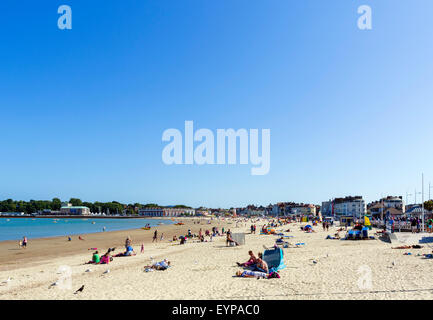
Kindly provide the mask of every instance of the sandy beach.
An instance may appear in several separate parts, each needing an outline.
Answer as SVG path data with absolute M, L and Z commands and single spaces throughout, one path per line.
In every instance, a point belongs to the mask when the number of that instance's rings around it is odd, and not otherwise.
M 433 299 L 433 286 L 430 280 L 433 269 L 433 261 L 417 255 L 433 251 L 427 244 L 421 249 L 391 249 L 394 245 L 378 240 L 349 241 L 325 240 L 326 236 L 335 234 L 335 226 L 324 232 L 319 225 L 314 233 L 306 233 L 300 230 L 301 223 L 294 223 L 276 228 L 280 231 L 291 229 L 284 234 L 294 236 L 287 241 L 291 243 L 306 243 L 299 247 L 283 249 L 286 268 L 280 271 L 280 279 L 255 279 L 234 277 L 237 270 L 241 270 L 235 263 L 247 261 L 250 248 L 256 253 L 274 245 L 277 236 L 271 235 L 249 234 L 250 223 L 239 223 L 238 229 L 235 222 L 225 221 L 197 224 L 187 218 L 184 226 L 158 226 L 158 232 L 164 232 L 164 242 L 150 243 L 154 231 L 132 230 L 85 235 L 85 241 L 72 240 L 69 244 L 65 238 L 41 239 L 30 241 L 29 248 L 20 250 L 15 242 L 0 242 L 0 299 L 196 299 L 284 299 Z M 214 237 L 212 242 L 188 242 L 184 245 L 169 242 L 173 235 L 184 233 L 189 228 L 196 234 L 201 227 L 204 231 L 216 225 L 228 227 L 234 232 L 246 232 L 246 244 L 238 247 L 226 247 L 224 236 Z M 138 253 L 135 257 L 117 257 L 108 265 L 84 265 L 91 257 L 90 247 L 98 247 L 102 253 L 109 247 L 117 246 L 121 250 L 127 235 L 132 237 L 134 248 Z M 172 267 L 165 271 L 144 272 L 143 266 L 165 258 L 171 261 Z M 71 288 L 48 287 L 62 277 L 61 266 L 68 266 L 71 271 Z M 371 274 L 371 286 L 359 285 L 367 275 Z M 145 243 L 145 253 L 139 253 L 141 242 Z M 77 294 L 73 293 L 83 285 L 86 289 Z M 265 224 L 258 222 L 257 229 Z M 10 282 L 2 283 L 10 277 Z M 412 255 L 404 255 L 408 251 Z

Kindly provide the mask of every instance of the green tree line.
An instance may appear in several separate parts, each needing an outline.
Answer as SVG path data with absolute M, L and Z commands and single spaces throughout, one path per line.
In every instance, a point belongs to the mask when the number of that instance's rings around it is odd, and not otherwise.
M 45 210 L 59 211 L 62 205 L 62 201 L 58 198 L 54 198 L 51 200 L 33 200 L 27 201 L 7 199 L 7 200 L 0 201 L 0 212 L 22 212 L 29 214 L 39 212 Z M 72 198 L 68 201 L 73 206 L 84 206 L 89 208 L 91 212 L 96 213 L 100 212 L 103 213 L 115 214 L 117 213 L 121 214 L 125 210 L 127 214 L 138 214 L 138 210 L 142 208 L 159 207 L 158 205 L 153 203 L 145 204 L 136 203 L 124 204 L 116 201 L 106 202 L 84 202 L 80 199 L 76 198 Z M 191 208 L 183 205 L 177 205 L 174 207 Z

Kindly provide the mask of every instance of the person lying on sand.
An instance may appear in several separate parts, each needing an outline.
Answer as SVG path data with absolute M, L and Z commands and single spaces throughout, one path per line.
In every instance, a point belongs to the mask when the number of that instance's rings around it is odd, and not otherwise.
M 79 238 L 78 236 L 79 240 L 84 240 L 84 237 L 83 239 L 80 235 Z
M 102 256 L 101 255 L 100 264 L 109 264 L 110 261 L 113 261 L 113 258 L 110 256 L 109 251 L 107 253 Z
M 324 239 L 337 239 L 337 240 L 341 239 L 341 238 L 338 232 L 336 233 L 335 233 L 334 237 L 333 237 L 329 235 Z
M 394 247 L 391 249 L 409 249 L 413 248 L 414 249 L 419 249 L 423 247 L 419 245 L 407 245 L 405 246 Z
M 162 260 L 164 261 L 157 262 L 152 265 L 144 266 L 145 271 L 146 270 L 150 269 L 159 270 L 165 270 L 171 266 L 171 262 L 166 259 Z
M 243 263 L 241 263 L 237 262 L 237 265 L 241 267 L 249 267 L 256 264 L 257 262 L 257 258 L 254 254 L 253 251 L 250 250 L 248 253 L 250 257 L 250 258 L 247 262 Z
M 128 246 L 126 249 L 126 251 L 122 253 L 117 254 L 115 257 L 128 256 L 135 256 L 136 254 L 131 246 Z
M 268 275 L 267 274 L 263 272 L 247 270 L 243 271 L 240 270 L 236 272 L 236 276 L 239 277 L 252 278 L 256 278 L 258 279 L 263 278 L 267 278 Z

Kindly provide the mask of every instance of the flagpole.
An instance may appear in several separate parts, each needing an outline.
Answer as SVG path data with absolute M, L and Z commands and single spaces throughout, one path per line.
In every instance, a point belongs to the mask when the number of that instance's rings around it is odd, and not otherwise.
M 425 221 L 424 206 L 424 176 L 422 172 L 422 229 L 424 233 L 425 231 L 425 224 L 424 219 Z

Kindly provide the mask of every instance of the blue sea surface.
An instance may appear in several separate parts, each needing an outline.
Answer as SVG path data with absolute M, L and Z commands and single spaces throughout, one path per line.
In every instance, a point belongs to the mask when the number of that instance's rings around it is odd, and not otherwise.
M 25 236 L 30 239 L 33 238 L 39 238 L 74 235 L 99 232 L 103 232 L 103 226 L 108 231 L 113 231 L 142 228 L 147 224 L 153 227 L 161 223 L 168 224 L 172 224 L 176 222 L 164 219 L 121 219 L 100 218 L 92 219 L 91 217 L 81 218 L 62 218 L 58 219 L 52 218 L 30 218 L 0 218 L 0 241 L 9 240 L 17 240 L 21 239 Z

